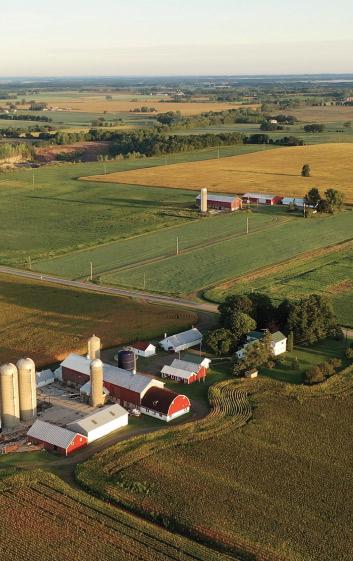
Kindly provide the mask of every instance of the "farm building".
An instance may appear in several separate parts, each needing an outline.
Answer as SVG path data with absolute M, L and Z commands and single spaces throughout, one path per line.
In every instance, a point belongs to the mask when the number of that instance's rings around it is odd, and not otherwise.
M 198 365 L 195 363 L 177 359 L 175 359 L 170 366 L 166 365 L 162 368 L 161 373 L 163 378 L 169 378 L 172 380 L 183 383 L 189 384 L 193 383 L 197 381 L 204 381 L 206 377 L 206 369 L 204 366 Z
M 84 400 L 88 402 L 91 395 L 91 383 L 89 380 L 87 383 L 80 387 L 80 395 Z M 109 392 L 107 388 L 103 387 L 104 401 L 108 398 L 109 394 Z
M 27 433 L 27 437 L 28 441 L 34 444 L 42 444 L 44 449 L 52 451 L 56 451 L 66 456 L 79 449 L 87 445 L 87 437 L 76 432 L 40 420 L 36 420 Z
M 271 194 L 255 193 L 247 193 L 242 196 L 242 199 L 243 203 L 261 204 L 272 205 L 278 204 L 282 201 L 283 197 L 276 195 Z
M 176 393 L 168 389 L 162 389 L 155 387 L 148 390 L 142 399 L 141 406 L 141 412 L 145 414 L 162 420 L 168 422 L 181 416 L 189 412 L 191 406 L 190 401 L 187 396 Z
M 278 331 L 270 334 L 272 354 L 276 356 L 280 355 L 286 352 L 287 339 L 283 333 Z M 247 341 L 241 349 L 236 352 L 238 359 L 242 359 L 244 357 L 247 347 L 255 342 L 263 339 L 266 334 L 266 330 L 262 331 L 258 331 L 250 332 L 247 336 Z
M 223 211 L 228 211 L 232 212 L 238 210 L 242 208 L 242 198 L 235 196 L 228 196 L 217 194 L 207 194 L 207 208 L 211 209 Z M 196 202 L 201 209 L 201 195 L 196 196 Z
M 53 383 L 54 383 L 55 379 L 54 374 L 51 369 L 47 369 L 36 373 L 36 384 L 37 388 L 39 388 L 44 387 Z
M 100 409 L 90 415 L 72 422 L 67 425 L 68 429 L 83 435 L 87 438 L 87 442 L 90 443 L 111 433 L 123 427 L 128 425 L 128 413 L 124 408 L 117 404 L 115 404 Z
M 210 368 L 210 365 L 212 361 L 208 358 L 203 356 L 198 356 L 191 353 L 187 355 L 187 361 L 203 367 L 207 370 Z
M 305 203 L 303 198 L 288 197 L 284 197 L 282 200 L 282 204 L 286 206 L 293 204 L 300 208 L 303 208 Z
M 161 347 L 166 351 L 179 352 L 195 346 L 201 345 L 203 337 L 200 331 L 196 327 L 189 330 L 181 333 L 166 337 L 160 342 Z
M 131 351 L 136 355 L 139 356 L 146 358 L 153 356 L 156 354 L 156 347 L 152 344 L 148 342 L 141 341 L 137 341 L 139 342 L 136 342 L 132 345 L 126 348 Z
M 103 369 L 103 385 L 109 391 L 110 399 L 117 402 L 124 407 L 139 407 L 143 396 L 150 387 L 156 386 L 160 388 L 164 388 L 164 383 L 162 382 L 140 374 L 134 374 L 131 372 L 108 364 L 104 364 Z M 61 373 L 63 382 L 76 387 L 80 387 L 90 381 L 90 360 L 84 357 L 75 354 L 71 354 L 61 363 Z

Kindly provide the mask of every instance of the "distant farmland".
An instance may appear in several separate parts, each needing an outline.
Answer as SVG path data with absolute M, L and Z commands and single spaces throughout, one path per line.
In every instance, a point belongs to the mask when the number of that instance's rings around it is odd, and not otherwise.
M 198 189 L 205 187 L 214 192 L 242 193 L 254 191 L 301 197 L 312 187 L 319 187 L 324 190 L 332 186 L 345 192 L 346 202 L 353 202 L 353 144 L 345 144 L 329 144 L 284 148 L 210 161 L 196 162 L 151 168 L 147 170 L 135 170 L 110 174 L 106 176 L 96 176 L 86 179 L 96 181 L 189 189 Z M 304 163 L 309 163 L 312 170 L 312 178 L 301 178 L 300 171 Z

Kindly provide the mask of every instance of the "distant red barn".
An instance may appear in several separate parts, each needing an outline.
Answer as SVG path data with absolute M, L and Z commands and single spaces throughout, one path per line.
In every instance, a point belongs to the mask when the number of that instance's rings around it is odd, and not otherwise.
M 229 196 L 214 194 L 207 194 L 207 205 L 209 209 L 224 211 L 228 211 L 232 212 L 238 210 L 242 208 L 242 201 L 240 197 L 234 196 Z M 196 199 L 198 205 L 201 206 L 201 195 L 198 195 Z
M 248 203 L 253 204 L 264 204 L 272 206 L 273 205 L 278 204 L 282 201 L 283 197 L 281 196 L 269 194 L 259 193 L 247 193 L 242 196 L 242 200 L 244 204 Z
M 158 418 L 167 422 L 177 418 L 189 412 L 191 406 L 189 398 L 184 395 L 178 394 L 168 389 L 163 388 L 151 387 L 146 393 L 142 399 L 141 404 L 141 412 L 147 415 Z

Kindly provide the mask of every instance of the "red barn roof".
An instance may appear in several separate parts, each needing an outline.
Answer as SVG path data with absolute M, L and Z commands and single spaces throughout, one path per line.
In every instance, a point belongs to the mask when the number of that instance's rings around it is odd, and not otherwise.
M 151 344 L 150 342 L 142 341 L 138 341 L 131 345 L 132 348 L 137 349 L 142 351 L 146 351 Z
M 170 390 L 156 387 L 151 387 L 146 393 L 142 399 L 141 404 L 144 408 L 150 409 L 168 416 L 170 407 L 175 399 L 179 397 L 180 394 L 178 394 Z

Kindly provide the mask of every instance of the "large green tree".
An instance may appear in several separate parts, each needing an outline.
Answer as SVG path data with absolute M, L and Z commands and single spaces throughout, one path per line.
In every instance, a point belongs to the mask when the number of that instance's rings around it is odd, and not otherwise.
M 234 346 L 234 337 L 230 331 L 226 329 L 222 328 L 214 331 L 210 332 L 206 338 L 206 344 L 209 349 L 215 354 L 219 356 L 227 355 L 233 350 Z
M 272 354 L 271 347 L 271 337 L 269 332 L 261 340 L 253 342 L 246 347 L 245 356 L 241 359 L 235 359 L 233 370 L 234 374 L 238 376 L 243 374 L 247 371 L 253 368 L 258 368 L 266 364 L 270 359 Z
M 305 195 L 304 199 L 306 204 L 315 207 L 321 200 L 321 196 L 318 188 L 313 188 L 309 190 L 309 192 Z
M 337 320 L 332 307 L 328 300 L 320 295 L 312 294 L 307 297 L 292 303 L 288 319 L 288 326 L 290 331 L 293 331 L 295 341 L 300 342 L 306 342 L 311 344 L 326 338 L 337 331 Z
M 220 304 L 218 308 L 220 315 L 220 322 L 221 326 L 227 329 L 231 329 L 233 324 L 233 319 L 235 315 L 239 313 L 243 313 L 248 315 L 252 315 L 253 309 L 253 304 L 251 300 L 246 296 L 238 295 L 231 295 L 226 297 L 224 301 Z
M 333 212 L 337 209 L 339 210 L 341 207 L 343 203 L 344 198 L 344 194 L 336 189 L 331 188 L 327 190 L 326 189 L 325 194 L 326 200 L 330 208 L 330 211 Z

